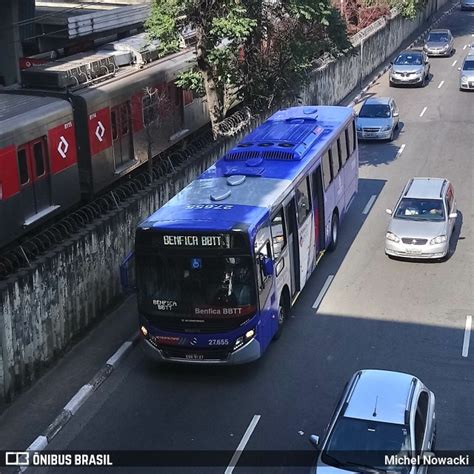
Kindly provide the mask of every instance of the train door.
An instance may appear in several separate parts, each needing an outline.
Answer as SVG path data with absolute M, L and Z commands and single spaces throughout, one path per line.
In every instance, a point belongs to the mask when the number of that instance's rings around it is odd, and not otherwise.
M 300 285 L 299 270 L 300 266 L 299 259 L 299 243 L 296 210 L 296 202 L 294 196 L 285 207 L 286 214 L 286 218 L 288 225 L 288 240 L 290 256 L 291 293 L 294 298 L 300 289 Z
M 132 117 L 130 101 L 127 101 L 112 108 L 111 111 L 112 135 L 115 165 L 115 169 L 119 169 L 127 165 L 129 161 L 134 159 L 133 136 Z
M 315 242 L 316 256 L 318 256 L 321 251 L 324 250 L 325 244 L 324 234 L 325 230 L 324 225 L 324 200 L 322 178 L 321 167 L 320 164 L 312 174 L 312 182 L 313 212 L 314 228 Z
M 20 191 L 22 195 L 22 203 L 25 217 L 31 217 L 45 209 L 51 206 L 51 186 L 48 165 L 46 141 L 45 137 L 38 139 L 18 147 L 17 154 L 20 184 Z

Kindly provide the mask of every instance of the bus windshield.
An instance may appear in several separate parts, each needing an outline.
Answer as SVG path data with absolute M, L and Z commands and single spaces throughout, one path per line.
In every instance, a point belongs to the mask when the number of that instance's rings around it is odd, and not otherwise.
M 241 317 L 256 312 L 256 295 L 252 262 L 251 257 L 205 256 L 194 256 L 164 255 L 155 255 L 137 256 L 137 268 L 138 304 L 142 312 L 149 315 L 184 316 L 199 317 L 200 319 L 215 318 Z

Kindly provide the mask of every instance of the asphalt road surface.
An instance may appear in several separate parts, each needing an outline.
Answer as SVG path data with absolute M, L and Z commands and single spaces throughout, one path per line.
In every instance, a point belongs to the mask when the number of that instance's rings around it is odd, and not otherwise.
M 431 80 L 425 88 L 389 88 L 387 73 L 365 95 L 394 96 L 400 110 L 401 130 L 392 143 L 360 143 L 360 191 L 341 230 L 339 246 L 334 253 L 324 257 L 299 299 L 279 341 L 271 345 L 262 359 L 251 365 L 236 367 L 157 366 L 146 358 L 139 347 L 135 348 L 111 377 L 85 404 L 47 448 L 53 450 L 180 450 L 183 462 L 181 467 L 117 468 L 104 469 L 127 473 L 226 473 L 307 472 L 308 468 L 284 466 L 251 467 L 245 465 L 245 452 L 262 455 L 261 464 L 270 464 L 274 458 L 260 451 L 271 450 L 291 456 L 299 450 L 311 451 L 307 436 L 312 433 L 322 435 L 344 384 L 355 371 L 362 368 L 377 368 L 409 372 L 419 377 L 436 394 L 437 450 L 474 450 L 474 347 L 466 354 L 462 354 L 467 315 L 474 315 L 473 290 L 474 249 L 472 243 L 473 226 L 474 94 L 458 91 L 459 73 L 457 69 L 466 53 L 465 45 L 474 42 L 474 14 L 456 9 L 437 26 L 450 28 L 455 38 L 456 52 L 451 58 L 431 58 Z M 452 256 L 443 263 L 407 262 L 388 259 L 384 253 L 384 238 L 388 220 L 384 209 L 393 207 L 405 183 L 413 176 L 446 177 L 453 183 L 459 211 L 456 232 L 451 242 Z M 234 453 L 239 445 L 244 453 L 234 466 L 187 466 L 191 450 L 213 450 Z M 30 469 L 31 473 L 78 473 L 76 468 Z M 312 306 L 330 275 L 333 280 L 316 312 Z M 473 469 L 458 468 L 455 472 L 472 473 Z M 99 469 L 80 468 L 80 472 L 94 472 Z

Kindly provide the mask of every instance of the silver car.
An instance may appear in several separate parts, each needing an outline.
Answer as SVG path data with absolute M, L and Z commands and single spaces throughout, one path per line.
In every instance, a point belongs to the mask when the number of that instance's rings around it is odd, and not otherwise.
M 418 50 L 408 50 L 400 53 L 397 57 L 391 64 L 391 68 L 389 72 L 389 84 L 391 87 L 395 85 L 417 85 L 421 87 L 424 87 L 429 79 L 430 71 L 430 66 L 428 58 L 425 52 Z
M 454 40 L 452 35 L 449 29 L 438 29 L 434 30 L 431 30 L 425 42 L 424 49 L 428 56 L 451 56 L 454 50 Z
M 474 0 L 461 0 L 461 10 L 474 10 Z
M 393 458 L 413 457 L 417 454 L 431 453 L 434 448 L 436 433 L 435 396 L 417 377 L 403 373 L 380 370 L 362 370 L 355 373 L 347 385 L 333 415 L 324 439 L 320 444 L 318 436 L 312 435 L 310 439 L 320 452 L 312 472 L 319 474 L 353 473 L 357 472 L 372 473 L 391 472 L 411 474 L 425 474 L 428 466 L 402 466 Z
M 356 118 L 356 123 L 357 135 L 359 139 L 378 140 L 393 140 L 395 132 L 399 127 L 399 110 L 393 98 L 387 97 L 373 97 L 367 99 L 363 104 Z
M 458 68 L 460 72 L 460 81 L 459 86 L 460 90 L 474 90 L 474 49 L 471 48 L 469 53 L 464 60 L 462 67 Z
M 453 187 L 448 180 L 440 178 L 412 178 L 405 187 L 398 201 L 394 211 L 387 208 L 386 212 L 392 216 L 387 230 L 385 242 L 385 253 L 390 256 L 397 257 L 423 259 L 441 259 L 448 256 L 450 239 L 454 229 L 457 216 L 456 205 Z

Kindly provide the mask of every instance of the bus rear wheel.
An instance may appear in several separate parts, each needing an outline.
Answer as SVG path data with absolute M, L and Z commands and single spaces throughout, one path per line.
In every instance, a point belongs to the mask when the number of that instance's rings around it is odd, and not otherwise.
M 338 242 L 339 230 L 339 220 L 338 215 L 335 211 L 332 216 L 331 227 L 331 240 L 329 245 L 328 248 L 329 251 L 334 251 L 337 246 Z

